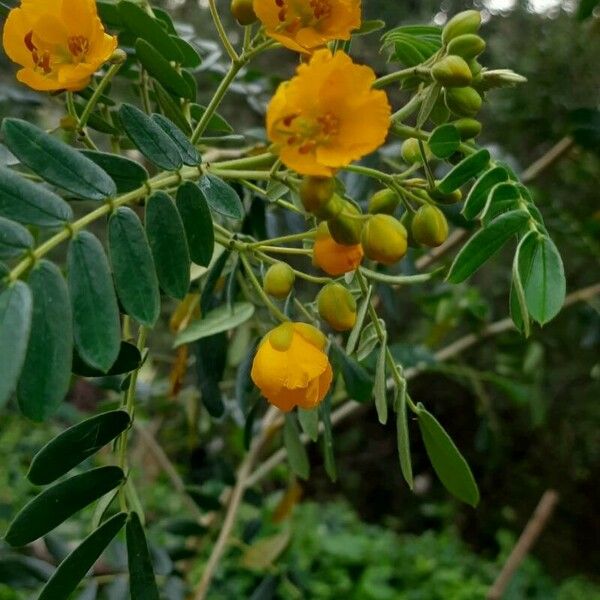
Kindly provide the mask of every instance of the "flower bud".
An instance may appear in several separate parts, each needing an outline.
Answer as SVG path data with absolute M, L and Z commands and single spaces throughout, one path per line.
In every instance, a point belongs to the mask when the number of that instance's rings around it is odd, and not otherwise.
M 352 246 L 360 243 L 361 234 L 363 225 L 363 221 L 361 213 L 354 205 L 349 202 L 345 202 L 344 209 L 333 218 L 328 220 L 329 230 L 331 235 L 335 241 L 339 244 L 347 246 Z
M 338 244 L 331 236 L 327 222 L 322 222 L 317 229 L 313 251 L 313 264 L 332 276 L 338 276 L 354 270 L 359 266 L 363 258 L 364 253 L 360 244 L 349 246 Z
M 116 48 L 110 57 L 108 61 L 112 64 L 123 64 L 127 59 L 127 53 L 123 50 L 119 48 L 118 48 L 117 49 Z
M 419 140 L 415 138 L 409 138 L 403 142 L 401 149 L 401 155 L 403 160 L 408 164 L 418 164 L 422 162 L 422 156 L 420 150 Z M 427 148 L 425 144 L 425 148 Z
M 355 299 L 346 287 L 339 283 L 328 283 L 320 292 L 317 298 L 317 305 L 320 317 L 336 331 L 347 331 L 353 328 L 356 321 L 357 314 L 357 307 Z
M 462 35 L 476 33 L 479 29 L 481 25 L 481 12 L 474 10 L 465 10 L 467 11 L 460 12 L 447 22 L 442 32 L 442 40 L 444 44 L 448 44 L 452 40 Z
M 429 196 L 438 203 L 446 205 L 450 205 L 455 204 L 461 201 L 463 196 L 460 189 L 455 190 L 449 194 L 443 194 L 436 189 L 429 191 Z
M 478 88 L 484 91 L 495 88 L 502 87 L 513 87 L 518 84 L 527 82 L 527 78 L 509 69 L 501 69 L 497 70 L 482 71 L 478 79 Z
M 473 76 L 473 81 L 477 80 L 483 68 L 481 64 L 475 59 L 472 59 L 468 61 L 468 63 L 469 67 Z
M 398 261 L 406 254 L 407 248 L 407 232 L 404 226 L 396 219 L 389 215 L 379 214 L 371 217 L 363 227 L 361 239 L 362 244 L 365 255 L 370 259 L 381 263 L 385 265 L 391 265 Z
M 245 26 L 253 24 L 257 19 L 253 6 L 253 0 L 231 0 L 231 11 L 234 17 L 240 25 Z
M 411 227 L 412 235 L 417 243 L 430 247 L 436 247 L 442 244 L 448 238 L 448 223 L 443 213 L 436 207 L 432 205 L 423 205 L 414 216 Z
M 320 213 L 327 212 L 326 208 L 332 199 L 335 191 L 335 179 L 324 177 L 307 176 L 302 180 L 299 191 L 301 201 L 306 211 L 320 217 Z
M 486 47 L 486 43 L 484 39 L 475 34 L 463 34 L 451 40 L 448 45 L 448 53 L 451 55 L 456 55 L 461 57 L 466 60 L 473 59 L 483 53 Z
M 476 137 L 481 133 L 482 127 L 481 123 L 475 119 L 469 118 L 464 118 L 456 120 L 452 123 L 457 129 L 462 140 L 467 140 L 472 139 Z
M 60 127 L 65 131 L 76 131 L 78 127 L 78 121 L 76 117 L 70 115 L 66 115 L 60 119 Z
M 400 200 L 397 193 L 389 188 L 385 188 L 380 190 L 371 196 L 368 206 L 368 212 L 372 214 L 384 213 L 385 214 L 393 214 L 398 205 Z
M 292 290 L 295 280 L 295 274 L 292 268 L 286 263 L 282 262 L 278 262 L 269 267 L 264 277 L 263 284 L 264 291 L 271 296 L 280 299 L 286 298 Z
M 458 87 L 454 88 L 449 88 L 445 90 L 445 98 L 446 106 L 454 113 L 462 117 L 472 117 L 476 115 L 481 108 L 483 102 L 482 98 L 476 90 L 471 87 Z
M 459 56 L 449 55 L 433 65 L 431 72 L 432 76 L 437 82 L 446 87 L 461 87 L 468 86 L 472 80 L 472 73 L 466 61 Z

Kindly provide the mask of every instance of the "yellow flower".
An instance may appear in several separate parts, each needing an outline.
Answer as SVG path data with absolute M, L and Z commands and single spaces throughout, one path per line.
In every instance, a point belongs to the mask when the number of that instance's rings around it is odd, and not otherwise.
M 371 89 L 376 75 L 370 67 L 354 64 L 346 53 L 339 51 L 333 55 L 329 50 L 319 50 L 313 56 L 309 63 L 300 65 L 295 77 L 280 85 L 268 108 L 267 115 L 267 131 L 283 163 L 300 174 L 330 177 L 337 168 L 343 167 L 375 150 L 384 143 L 389 129 L 391 109 L 385 92 Z
M 287 412 L 298 406 L 308 410 L 319 405 L 326 395 L 332 383 L 333 373 L 328 357 L 324 350 L 326 343 L 326 338 L 319 330 L 309 324 L 287 322 L 274 329 L 265 336 L 260 344 L 253 362 L 251 373 L 252 380 L 269 402 L 283 411 Z
M 313 263 L 327 273 L 332 276 L 336 277 L 356 269 L 360 265 L 364 254 L 361 244 L 351 245 L 346 245 L 338 244 L 333 238 L 330 233 L 326 222 L 322 222 L 319 227 L 315 239 L 315 243 L 313 249 Z
M 37 91 L 78 90 L 85 88 L 94 72 L 109 58 L 117 46 L 117 38 L 106 34 L 97 12 L 95 0 L 22 0 L 21 6 L 10 11 L 3 32 L 3 46 L 9 58 L 22 67 L 17 74 L 17 79 Z
M 306 53 L 323 46 L 329 41 L 339 39 L 348 40 L 353 30 L 359 28 L 361 24 L 361 0 L 254 0 L 254 11 L 265 27 L 267 34 L 271 37 L 292 50 Z

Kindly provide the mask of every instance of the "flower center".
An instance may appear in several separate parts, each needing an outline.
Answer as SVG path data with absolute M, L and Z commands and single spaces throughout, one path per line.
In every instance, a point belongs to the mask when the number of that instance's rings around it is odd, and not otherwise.
M 79 63 L 85 60 L 89 49 L 89 39 L 82 35 L 70 36 L 67 40 L 66 47 L 62 46 L 51 48 L 39 48 L 33 40 L 34 32 L 30 31 L 24 36 L 24 43 L 26 47 L 31 54 L 35 67 L 40 70 L 46 75 L 51 72 L 54 64 L 75 63 Z
M 322 20 L 330 17 L 332 11 L 331 7 L 330 0 L 310 0 L 307 4 L 306 0 L 274 0 L 279 9 L 278 18 L 281 24 L 279 28 L 291 34 L 294 34 L 303 27 L 314 27 Z
M 73 58 L 78 62 L 84 59 L 89 49 L 89 40 L 83 36 L 79 35 L 77 36 L 72 36 L 68 38 L 68 45 L 69 51 Z
M 291 114 L 281 119 L 280 124 L 279 131 L 282 135 L 287 136 L 287 144 L 290 146 L 296 146 L 301 154 L 307 154 L 314 151 L 318 146 L 326 144 L 331 138 L 339 133 L 340 123 L 338 117 L 330 112 L 328 112 L 315 118 L 305 117 L 299 114 Z

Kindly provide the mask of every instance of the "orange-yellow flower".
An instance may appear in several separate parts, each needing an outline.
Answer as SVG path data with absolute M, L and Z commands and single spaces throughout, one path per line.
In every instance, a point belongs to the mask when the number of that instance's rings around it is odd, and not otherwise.
M 332 383 L 333 373 L 328 357 L 324 350 L 327 338 L 316 328 L 308 324 L 287 322 L 275 328 L 264 337 L 260 344 L 253 362 L 251 374 L 252 380 L 269 402 L 285 412 L 291 411 L 295 406 L 311 409 L 319 405 L 326 395 Z
M 79 90 L 87 86 L 91 77 L 111 55 L 117 46 L 117 39 L 107 34 L 98 16 L 95 0 L 22 0 L 21 6 L 10 11 L 3 32 L 3 46 L 9 58 L 22 67 L 16 75 L 19 81 L 38 91 Z
M 332 276 L 336 277 L 355 270 L 360 264 L 363 258 L 364 254 L 361 244 L 351 245 L 343 245 L 336 242 L 331 235 L 326 222 L 322 222 L 318 228 L 313 249 L 313 263 L 327 273 Z
M 268 108 L 267 115 L 267 132 L 283 163 L 288 167 L 304 175 L 331 176 L 336 170 L 372 152 L 384 143 L 389 129 L 391 110 L 385 91 L 371 89 L 376 75 L 370 67 L 354 64 L 346 53 L 339 51 L 333 55 L 329 50 L 319 50 L 313 56 L 309 63 L 300 65 L 295 77 L 280 85 Z
M 267 34 L 271 37 L 292 50 L 306 53 L 325 45 L 328 41 L 338 39 L 348 40 L 353 30 L 359 28 L 361 24 L 361 0 L 254 0 L 254 11 L 265 27 Z

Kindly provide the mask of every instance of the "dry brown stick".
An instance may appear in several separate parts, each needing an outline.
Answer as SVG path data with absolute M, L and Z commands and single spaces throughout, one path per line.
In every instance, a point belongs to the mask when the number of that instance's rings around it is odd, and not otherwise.
M 534 512 L 520 536 L 494 583 L 488 592 L 487 596 L 487 600 L 501 600 L 509 583 L 523 560 L 539 537 L 551 517 L 559 498 L 558 493 L 554 490 L 547 490 L 543 495 L 538 504 Z

